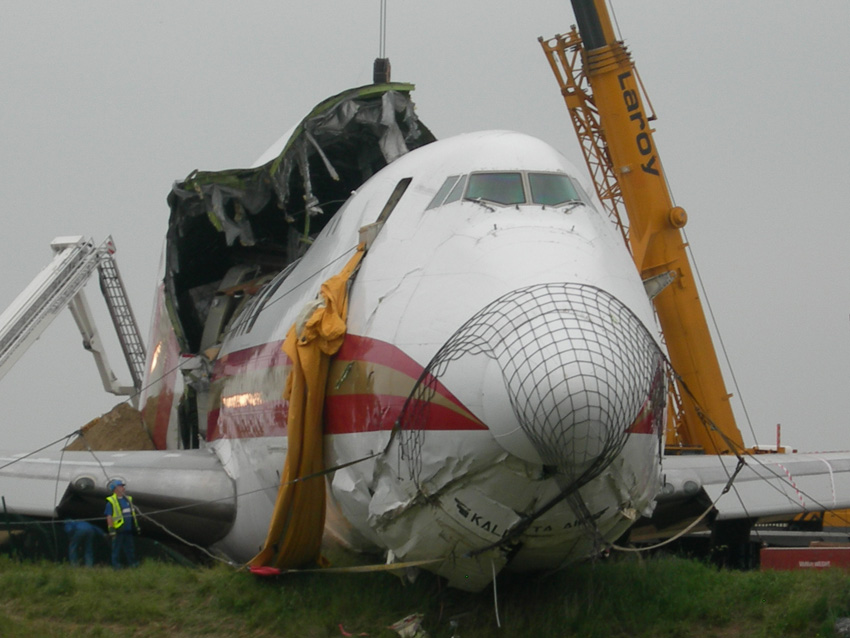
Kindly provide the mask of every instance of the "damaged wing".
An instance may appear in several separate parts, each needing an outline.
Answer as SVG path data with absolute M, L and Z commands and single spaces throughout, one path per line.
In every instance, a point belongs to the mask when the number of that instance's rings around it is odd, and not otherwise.
M 99 519 L 103 517 L 104 500 L 110 493 L 106 486 L 110 479 L 120 478 L 125 481 L 136 506 L 149 523 L 143 522 L 146 535 L 155 536 L 168 532 L 192 543 L 208 545 L 222 538 L 232 526 L 236 512 L 235 485 L 212 452 L 201 450 L 153 451 L 75 452 L 70 451 L 29 455 L 0 452 L 0 490 L 6 513 L 41 518 Z

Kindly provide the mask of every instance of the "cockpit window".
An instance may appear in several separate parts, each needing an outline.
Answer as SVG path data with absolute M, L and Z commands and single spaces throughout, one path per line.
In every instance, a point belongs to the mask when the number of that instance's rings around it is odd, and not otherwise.
M 481 200 L 504 205 L 521 204 L 526 202 L 523 186 L 522 174 L 518 172 L 502 173 L 476 173 L 470 174 L 465 199 Z
M 454 187 L 449 194 L 444 203 L 445 204 L 451 203 L 460 200 L 463 194 L 464 187 L 466 181 L 465 176 L 462 176 L 457 182 Z
M 425 210 L 429 210 L 441 206 L 449 193 L 459 180 L 459 176 L 455 175 L 447 178 Z M 460 180 L 461 185 L 463 180 Z
M 552 206 L 571 201 L 580 201 L 581 198 L 572 181 L 567 175 L 550 173 L 529 173 L 528 178 L 533 203 Z
M 593 201 L 591 198 L 579 182 L 574 180 L 573 185 L 578 193 L 580 200 L 589 206 L 593 207 Z
M 535 204 L 555 207 L 572 202 L 581 202 L 591 207 L 593 202 L 582 188 L 578 181 L 566 174 L 553 172 L 547 173 L 518 171 L 506 172 L 484 172 L 449 176 L 443 183 L 425 210 L 434 209 L 461 200 L 483 201 L 503 205 Z

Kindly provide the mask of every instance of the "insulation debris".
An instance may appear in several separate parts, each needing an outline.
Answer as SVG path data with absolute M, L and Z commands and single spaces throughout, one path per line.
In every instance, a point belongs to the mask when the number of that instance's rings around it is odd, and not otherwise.
M 91 421 L 81 428 L 82 436 L 79 436 L 66 447 L 66 451 L 84 451 L 88 449 L 117 451 L 122 450 L 155 450 L 153 442 L 143 423 L 142 414 L 127 403 L 120 403 L 107 413 Z
M 415 613 L 408 616 L 387 627 L 396 632 L 403 638 L 429 638 L 428 632 L 421 626 L 424 619 L 424 615 L 420 613 Z

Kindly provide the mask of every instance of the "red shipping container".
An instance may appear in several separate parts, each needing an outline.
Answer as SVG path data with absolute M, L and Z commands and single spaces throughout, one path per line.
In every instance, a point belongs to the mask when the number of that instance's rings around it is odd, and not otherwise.
M 760 554 L 761 570 L 773 569 L 780 570 L 815 569 L 840 568 L 850 569 L 850 547 L 809 547 L 805 548 L 762 548 Z

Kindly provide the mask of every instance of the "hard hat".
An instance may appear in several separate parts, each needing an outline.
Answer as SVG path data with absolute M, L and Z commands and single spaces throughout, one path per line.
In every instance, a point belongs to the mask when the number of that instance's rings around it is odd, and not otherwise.
M 118 486 L 124 486 L 125 484 L 123 480 L 119 479 L 112 479 L 108 484 L 108 488 L 110 491 L 114 491 Z

